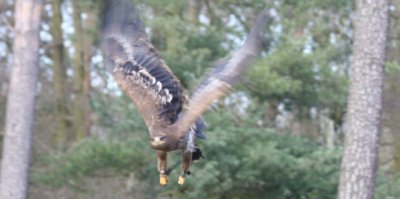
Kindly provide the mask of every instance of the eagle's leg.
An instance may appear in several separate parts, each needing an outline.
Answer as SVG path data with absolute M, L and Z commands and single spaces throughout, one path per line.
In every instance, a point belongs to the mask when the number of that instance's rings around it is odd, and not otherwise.
M 160 185 L 164 186 L 165 185 L 168 183 L 167 166 L 167 152 L 163 151 L 157 151 L 157 162 L 158 170 L 160 174 Z
M 182 156 L 182 163 L 181 167 L 182 171 L 178 181 L 178 184 L 183 185 L 185 181 L 185 177 L 189 172 L 189 168 L 191 164 L 192 160 L 192 153 L 189 151 L 184 150 Z

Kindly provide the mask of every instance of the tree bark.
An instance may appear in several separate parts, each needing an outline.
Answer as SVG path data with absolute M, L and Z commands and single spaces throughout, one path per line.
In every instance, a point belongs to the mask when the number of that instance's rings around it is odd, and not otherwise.
M 198 23 L 199 19 L 199 14 L 201 7 L 201 0 L 188 0 L 188 19 L 192 24 L 196 25 Z
M 39 47 L 39 34 L 40 20 L 42 5 L 40 0 L 17 0 L 15 3 L 15 35 L 13 47 L 13 66 L 11 75 L 6 116 L 6 123 L 1 170 L 0 193 L 0 198 L 4 198 L 21 199 L 26 198 L 31 146 L 32 128 L 34 118 L 35 96 L 38 73 Z
M 85 126 L 86 122 L 85 113 L 85 100 L 84 84 L 85 76 L 84 56 L 83 52 L 84 50 L 82 21 L 81 20 L 81 13 L 79 3 L 79 1 L 73 1 L 73 16 L 74 30 L 75 30 L 74 34 L 74 38 L 73 45 L 75 50 L 72 61 L 73 65 L 74 73 L 74 106 L 73 104 L 74 128 L 75 136 L 74 140 L 78 141 L 84 138 L 88 132 L 86 132 Z
M 339 198 L 342 199 L 366 199 L 373 198 L 375 187 L 375 182 L 377 162 L 377 157 L 379 145 L 379 135 L 381 120 L 382 100 L 384 73 L 385 53 L 388 23 L 388 4 L 387 0 L 376 1 L 372 0 L 356 0 L 356 16 L 354 26 L 355 30 L 350 80 L 349 96 L 347 108 L 345 144 L 341 168 L 341 172 L 339 188 Z
M 91 64 L 91 60 L 93 55 L 93 44 L 97 34 L 96 29 L 97 29 L 96 24 L 96 16 L 98 16 L 98 6 L 95 6 L 93 2 L 90 6 L 91 9 L 86 11 L 87 17 L 84 24 L 85 29 L 84 30 L 84 67 L 85 71 L 83 91 L 84 99 L 84 104 L 85 126 L 85 130 L 87 135 L 91 135 L 91 125 L 92 127 L 91 114 L 90 100 L 91 80 L 90 74 L 91 68 L 90 69 Z
M 67 99 L 67 89 L 66 85 L 67 80 L 66 69 L 64 61 L 64 50 L 62 32 L 61 25 L 62 21 L 61 6 L 61 0 L 52 0 L 52 11 L 53 11 L 51 32 L 53 36 L 51 55 L 53 62 L 53 70 L 54 74 L 53 79 L 53 85 L 55 100 L 55 104 L 57 112 L 56 119 L 56 123 L 57 128 L 54 133 L 54 140 L 57 147 L 63 149 L 65 146 L 67 139 L 68 122 Z

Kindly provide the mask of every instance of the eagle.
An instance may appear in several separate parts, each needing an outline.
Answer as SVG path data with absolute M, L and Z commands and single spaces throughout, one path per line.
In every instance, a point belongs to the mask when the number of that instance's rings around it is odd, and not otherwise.
M 182 155 L 181 172 L 177 183 L 183 185 L 185 181 L 185 176 L 190 174 L 189 168 L 193 161 L 202 158 L 202 152 L 195 143 L 195 138 L 205 138 L 204 131 L 206 125 L 202 118 L 202 114 L 206 111 L 213 101 L 228 93 L 230 89 L 244 71 L 261 52 L 265 42 L 263 35 L 266 24 L 272 18 L 269 10 L 265 9 L 259 14 L 253 27 L 243 45 L 229 58 L 219 63 L 207 73 L 190 97 L 185 95 L 183 86 L 162 58 L 147 36 L 144 25 L 140 18 L 138 9 L 134 7 L 131 0 L 106 0 L 102 21 L 101 36 L 101 44 L 104 55 L 105 64 L 112 74 L 119 87 L 126 93 L 133 102 L 148 128 L 150 145 L 157 152 L 157 168 L 160 175 L 160 185 L 168 184 L 167 153 L 176 150 L 180 150 Z

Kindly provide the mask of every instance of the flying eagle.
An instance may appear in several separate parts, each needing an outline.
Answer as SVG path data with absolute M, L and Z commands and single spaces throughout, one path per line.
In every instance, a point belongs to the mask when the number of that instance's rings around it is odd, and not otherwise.
M 193 160 L 199 159 L 202 155 L 200 150 L 195 143 L 195 138 L 205 138 L 203 132 L 205 124 L 201 116 L 208 108 L 212 102 L 227 93 L 240 75 L 262 51 L 263 43 L 263 33 L 268 20 L 272 18 L 266 9 L 260 13 L 247 39 L 241 48 L 235 52 L 231 58 L 217 65 L 201 82 L 190 98 L 184 95 L 183 88 L 179 81 L 161 57 L 146 35 L 144 25 L 140 19 L 138 10 L 134 9 L 131 0 L 106 0 L 101 36 L 102 48 L 105 54 L 106 65 L 111 68 L 114 79 L 122 89 L 130 98 L 143 118 L 148 128 L 151 147 L 157 151 L 157 164 L 160 175 L 160 184 L 165 186 L 168 182 L 167 163 L 167 151 L 182 150 L 181 174 L 177 183 L 183 185 L 186 175 L 190 173 L 189 168 Z

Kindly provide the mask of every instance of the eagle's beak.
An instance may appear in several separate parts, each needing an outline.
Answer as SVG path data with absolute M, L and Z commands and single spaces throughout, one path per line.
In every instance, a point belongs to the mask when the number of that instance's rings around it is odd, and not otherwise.
M 152 145 L 156 146 L 161 145 L 165 143 L 164 138 L 165 137 L 155 137 L 153 141 L 152 140 Z

